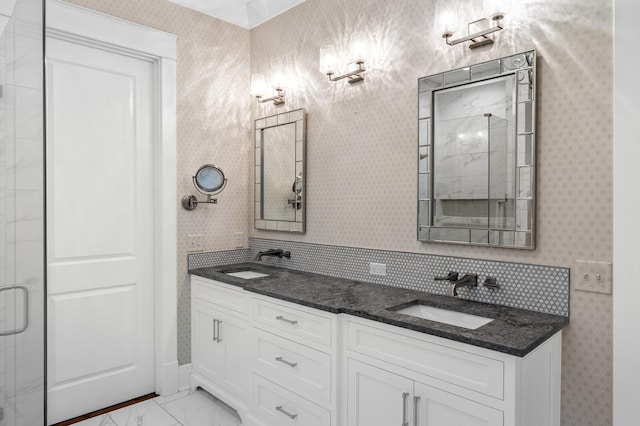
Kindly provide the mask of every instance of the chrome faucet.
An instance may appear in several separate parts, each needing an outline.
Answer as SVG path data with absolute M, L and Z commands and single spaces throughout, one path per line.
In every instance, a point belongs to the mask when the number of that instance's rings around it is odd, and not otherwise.
M 454 297 L 458 295 L 457 290 L 461 287 L 477 287 L 478 283 L 478 276 L 475 274 L 466 274 L 460 279 L 452 282 L 448 285 L 446 295 Z
M 268 249 L 270 250 L 263 251 L 258 253 L 255 259 L 257 261 L 261 261 L 262 257 L 265 256 L 271 256 L 280 258 L 280 259 L 284 257 L 286 258 L 290 258 L 291 256 L 291 252 L 289 251 L 284 251 L 281 249 Z

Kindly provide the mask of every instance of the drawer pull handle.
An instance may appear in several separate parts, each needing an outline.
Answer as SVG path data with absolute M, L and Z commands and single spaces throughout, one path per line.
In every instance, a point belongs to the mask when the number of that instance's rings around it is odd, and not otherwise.
M 220 325 L 222 321 L 217 319 L 213 319 L 213 341 L 219 343 L 223 341 L 220 337 Z
M 275 319 L 278 320 L 289 323 L 289 324 L 294 325 L 298 323 L 298 321 L 296 320 L 290 320 L 280 315 L 278 316 L 276 316 Z
M 295 362 L 290 362 L 286 360 L 279 356 L 274 359 L 277 361 L 283 363 L 293 368 L 297 366 L 297 363 Z
M 420 396 L 414 396 L 414 426 L 418 426 L 418 407 L 420 399 Z
M 284 406 L 276 406 L 275 408 L 276 410 L 281 412 L 286 415 L 290 418 L 292 419 L 296 419 L 298 415 L 296 414 L 292 414 L 286 411 L 283 407 Z
M 409 426 L 409 424 L 407 420 L 407 399 L 409 395 L 409 393 L 405 391 L 402 395 L 403 413 L 402 422 L 402 426 Z

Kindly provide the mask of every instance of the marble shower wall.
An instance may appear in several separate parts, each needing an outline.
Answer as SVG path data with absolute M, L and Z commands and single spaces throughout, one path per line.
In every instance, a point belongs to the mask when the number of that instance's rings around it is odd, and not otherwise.
M 251 103 L 254 118 L 301 107 L 307 110 L 307 233 L 302 235 L 253 230 L 252 237 L 332 245 L 567 267 L 576 259 L 612 261 L 612 59 L 613 55 L 612 0 L 520 0 L 514 3 L 494 46 L 471 51 L 462 44 L 449 48 L 433 29 L 435 1 L 401 0 L 307 0 L 300 5 L 251 31 L 251 69 L 268 75 L 277 71 L 287 76 L 287 104 L 282 108 Z M 537 116 L 537 249 L 530 251 L 422 243 L 416 240 L 416 212 L 417 78 L 535 48 L 538 57 Z M 562 377 L 562 426 L 607 426 L 612 424 L 612 307 L 610 295 L 570 291 L 571 324 L 564 334 Z M 373 48 L 367 62 L 366 80 L 360 84 L 332 83 L 318 69 L 320 46 L 334 43 L 340 57 L 354 31 L 362 31 L 370 36 Z M 461 7 L 460 21 L 468 22 L 482 16 L 481 1 L 455 0 Z
M 203 234 L 204 251 L 226 250 L 235 248 L 234 231 L 248 232 L 250 209 L 249 190 L 253 177 L 253 143 L 251 130 L 253 123 L 250 113 L 249 31 L 164 0 L 68 0 L 69 2 L 136 23 L 177 35 L 177 175 L 178 181 L 176 206 L 178 223 L 178 359 L 180 364 L 190 363 L 190 289 L 187 271 L 187 234 Z M 192 177 L 200 166 L 212 162 L 223 170 L 228 181 L 226 188 L 218 196 L 218 205 L 200 205 L 196 210 L 186 211 L 179 204 L 183 195 L 195 192 Z
M 43 47 L 42 0 L 4 1 L 0 10 L 0 142 L 0 286 L 20 285 L 28 289 L 28 327 L 21 333 L 0 338 L 0 407 L 4 408 L 4 424 L 34 426 L 44 423 L 44 264 L 44 254 L 43 125 Z M 22 290 L 8 290 L 0 294 L 0 331 L 11 330 L 23 327 L 24 294 Z

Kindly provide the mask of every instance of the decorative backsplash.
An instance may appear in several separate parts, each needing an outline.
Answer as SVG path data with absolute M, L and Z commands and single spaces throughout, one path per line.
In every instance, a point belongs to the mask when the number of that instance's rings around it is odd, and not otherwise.
M 231 250 L 214 252 L 194 253 L 188 254 L 188 270 L 192 269 L 238 263 L 249 261 L 251 259 L 251 255 L 249 249 L 240 249 L 236 250 Z
M 255 238 L 249 238 L 250 249 L 194 254 L 189 255 L 189 268 L 216 266 L 253 260 L 259 251 L 277 248 L 292 251 L 291 259 L 263 258 L 263 262 L 281 267 L 347 279 L 423 291 L 438 294 L 445 294 L 448 281 L 434 281 L 434 276 L 446 276 L 449 271 L 478 274 L 479 287 L 470 289 L 464 288 L 458 289 L 459 297 L 470 300 L 565 316 L 569 316 L 569 268 L 431 255 L 403 252 L 368 249 Z M 370 275 L 369 262 L 386 264 L 386 276 Z M 500 288 L 495 290 L 481 286 L 487 276 L 495 277 Z

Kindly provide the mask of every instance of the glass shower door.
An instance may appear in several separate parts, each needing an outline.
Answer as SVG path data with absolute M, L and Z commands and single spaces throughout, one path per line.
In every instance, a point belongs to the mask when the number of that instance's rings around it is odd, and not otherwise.
M 44 281 L 44 164 L 43 41 L 43 0 L 0 0 L 0 426 L 42 426 L 45 422 L 45 395 L 44 370 L 45 366 Z

